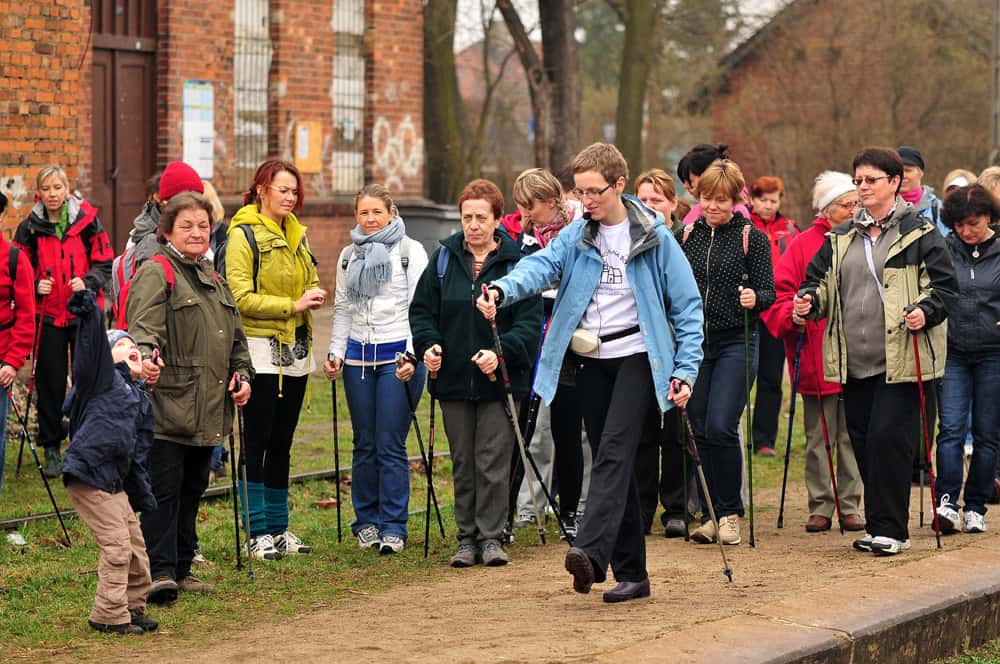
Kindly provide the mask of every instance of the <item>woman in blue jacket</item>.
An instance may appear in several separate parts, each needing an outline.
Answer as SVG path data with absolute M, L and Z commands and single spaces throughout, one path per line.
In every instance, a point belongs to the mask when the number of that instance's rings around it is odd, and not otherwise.
M 945 238 L 958 281 L 959 295 L 948 315 L 947 356 L 944 375 L 939 384 L 940 404 L 939 434 L 937 440 L 937 476 L 935 485 L 939 503 L 937 511 L 942 532 L 980 533 L 985 531 L 986 504 L 992 493 L 1000 439 L 1000 411 L 995 404 L 995 388 L 1000 378 L 1000 246 L 994 226 L 1000 218 L 1000 209 L 991 194 L 979 184 L 956 189 L 945 200 L 940 220 L 952 232 Z M 963 452 L 970 412 L 972 416 L 973 453 L 965 485 L 963 519 L 959 517 L 959 495 L 962 488 Z
M 549 330 L 544 342 L 533 389 L 549 404 L 555 395 L 564 355 L 570 347 L 576 367 L 578 392 L 594 459 L 587 508 L 574 545 L 566 554 L 566 568 L 573 576 L 574 591 L 587 593 L 594 582 L 604 582 L 609 563 L 619 584 L 602 595 L 605 602 L 618 602 L 648 596 L 651 590 L 645 564 L 644 524 L 633 467 L 645 417 L 654 402 L 661 412 L 686 404 L 701 361 L 702 321 L 701 299 L 690 267 L 659 215 L 631 196 L 622 196 L 628 177 L 628 165 L 618 149 L 611 144 L 595 143 L 578 154 L 573 163 L 575 194 L 585 202 L 586 218 L 573 222 L 542 250 L 522 259 L 512 273 L 492 283 L 489 293 L 478 300 L 480 310 L 486 317 L 542 290 L 555 280 L 561 280 Z

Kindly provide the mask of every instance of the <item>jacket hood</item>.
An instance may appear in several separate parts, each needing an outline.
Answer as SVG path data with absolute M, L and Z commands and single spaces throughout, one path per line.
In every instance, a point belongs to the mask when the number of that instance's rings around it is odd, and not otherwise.
M 515 261 L 519 259 L 521 255 L 519 244 L 498 228 L 494 233 L 494 239 L 498 241 L 497 254 L 497 260 Z M 464 233 L 459 231 L 441 240 L 440 244 L 457 256 L 461 256 L 464 249 Z
M 130 232 L 130 238 L 134 243 L 138 243 L 141 239 L 156 232 L 158 227 L 161 215 L 159 207 L 153 201 L 147 201 L 139 214 L 133 221 L 133 228 Z
M 68 211 L 69 226 L 71 227 L 83 217 L 95 217 L 98 210 L 85 201 L 69 194 L 66 200 Z M 54 233 L 54 227 L 48 219 L 47 213 L 42 202 L 37 200 L 29 216 L 29 225 L 36 231 L 41 231 L 47 233 Z
M 971 259 L 969 248 L 972 246 L 965 243 L 954 233 L 950 233 L 945 239 L 947 245 L 952 256 L 953 260 L 960 260 L 967 264 Z M 981 248 L 985 245 L 978 260 L 998 254 L 1000 254 L 1000 235 L 996 234 L 986 242 L 978 244 Z
M 933 188 L 926 185 L 922 185 L 922 196 L 914 207 L 918 213 L 931 208 L 934 202 L 939 201 L 939 199 L 934 192 Z
M 239 225 L 258 226 L 262 227 L 275 236 L 285 238 L 293 252 L 297 251 L 305 236 L 307 228 L 299 222 L 296 216 L 291 213 L 284 218 L 284 229 L 276 222 L 260 212 L 257 204 L 248 204 L 239 209 L 232 218 L 229 228 L 229 234 Z
M 635 256 L 659 244 L 659 239 L 656 233 L 656 227 L 664 224 L 662 215 L 648 207 L 638 199 L 630 195 L 622 195 L 622 201 L 627 210 L 630 236 L 630 248 L 629 261 Z M 584 243 L 596 247 L 596 239 L 600 223 L 584 214 L 585 224 L 582 237 Z

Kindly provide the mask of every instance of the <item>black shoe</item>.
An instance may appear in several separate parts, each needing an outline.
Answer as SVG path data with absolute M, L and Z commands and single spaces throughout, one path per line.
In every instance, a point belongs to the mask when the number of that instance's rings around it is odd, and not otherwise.
M 88 619 L 88 623 L 91 628 L 99 632 L 115 634 L 120 636 L 141 635 L 146 631 L 141 627 L 131 623 L 127 623 L 114 625 L 98 623 Z
M 576 592 L 585 594 L 589 593 L 594 582 L 594 571 L 592 563 L 586 553 L 581 549 L 574 547 L 570 547 L 565 558 L 565 569 L 573 575 L 573 587 Z
M 46 478 L 52 479 L 59 478 L 62 473 L 62 462 L 58 446 L 44 447 L 45 465 L 42 472 Z
M 664 535 L 667 538 L 677 538 L 684 537 L 687 531 L 685 522 L 680 518 L 671 518 L 666 521 Z
M 154 619 L 145 615 L 144 609 L 130 609 L 131 624 L 140 627 L 146 632 L 155 631 L 158 627 L 158 622 Z
M 609 603 L 616 603 L 650 596 L 650 586 L 649 579 L 647 578 L 639 582 L 621 582 L 611 589 L 603 593 L 603 601 Z
M 167 577 L 161 577 L 154 580 L 147 597 L 147 602 L 153 604 L 169 604 L 175 602 L 178 596 L 178 585 L 174 579 Z

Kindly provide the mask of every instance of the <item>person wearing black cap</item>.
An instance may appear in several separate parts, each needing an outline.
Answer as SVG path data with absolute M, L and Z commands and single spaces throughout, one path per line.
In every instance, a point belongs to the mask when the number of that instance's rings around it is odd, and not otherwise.
M 897 149 L 904 166 L 904 171 L 899 196 L 911 204 L 919 215 L 935 224 L 942 235 L 947 236 L 951 231 L 940 221 L 940 213 L 941 201 L 935 194 L 933 188 L 922 184 L 922 179 L 924 175 L 925 164 L 921 151 L 911 146 L 901 145 Z

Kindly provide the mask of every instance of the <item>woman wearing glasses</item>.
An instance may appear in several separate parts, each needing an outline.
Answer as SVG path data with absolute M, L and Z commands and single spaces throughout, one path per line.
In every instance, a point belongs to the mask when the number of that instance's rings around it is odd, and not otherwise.
M 823 342 L 824 379 L 843 384 L 846 423 L 864 484 L 866 535 L 854 542 L 854 549 L 890 556 L 910 548 L 908 529 L 910 489 L 910 467 L 921 438 L 921 400 L 916 380 L 922 380 L 927 393 L 945 370 L 946 326 L 941 325 L 954 302 L 958 284 L 944 240 L 933 223 L 920 217 L 912 205 L 898 196 L 904 165 L 897 152 L 888 148 L 865 148 L 854 157 L 852 168 L 861 206 L 854 214 L 852 222 L 831 232 L 808 267 L 806 278 L 794 300 L 794 315 L 812 320 L 828 319 Z M 917 337 L 922 372 L 919 377 L 911 334 Z
M 312 552 L 288 528 L 288 486 L 290 450 L 309 375 L 313 371 L 311 311 L 323 305 L 327 294 L 319 285 L 315 259 L 309 249 L 305 228 L 293 213 L 302 209 L 304 198 L 301 176 L 293 164 L 273 159 L 259 165 L 249 190 L 244 196 L 244 206 L 234 215 L 228 233 L 229 239 L 225 260 L 227 279 L 241 315 L 256 376 L 253 380 L 251 398 L 245 410 L 247 487 L 252 554 L 258 559 L 274 559 L 282 555 Z
M 845 173 L 827 171 L 817 176 L 813 191 L 813 207 L 820 212 L 810 228 L 793 239 L 775 266 L 776 302 L 760 316 L 772 335 L 783 341 L 789 366 L 793 372 L 799 336 L 804 334 L 799 367 L 799 393 L 803 396 L 806 437 L 806 456 L 805 477 L 808 499 L 809 516 L 805 526 L 806 532 L 821 532 L 831 529 L 835 506 L 820 417 L 820 408 L 825 418 L 832 449 L 837 455 L 836 473 L 845 530 L 860 531 L 866 526 L 859 513 L 862 484 L 847 429 L 840 383 L 825 381 L 817 371 L 822 365 L 822 340 L 826 322 L 807 322 L 792 313 L 793 299 L 806 274 L 806 268 L 825 240 L 827 234 L 851 220 L 858 205 L 858 196 L 850 176 Z

